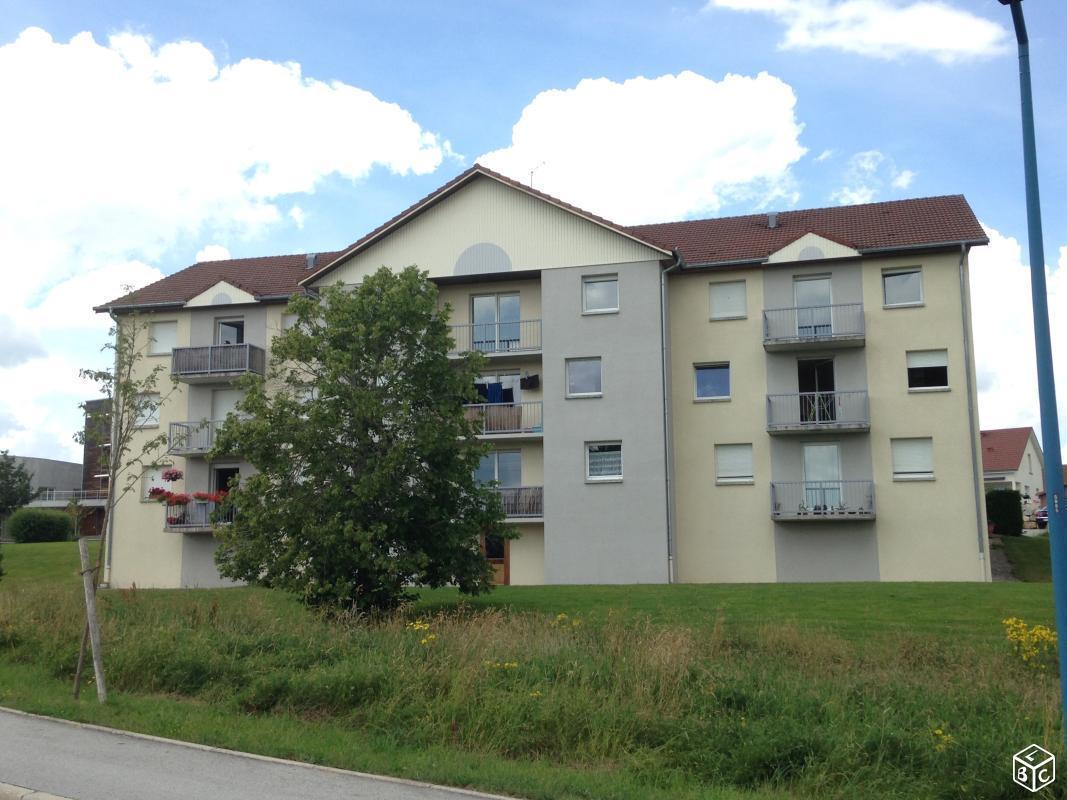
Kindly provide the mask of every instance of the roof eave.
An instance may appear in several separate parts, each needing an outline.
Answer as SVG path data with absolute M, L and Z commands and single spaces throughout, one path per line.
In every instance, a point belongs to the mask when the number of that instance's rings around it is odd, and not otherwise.
M 956 249 L 962 246 L 970 247 L 988 245 L 990 240 L 986 237 L 978 239 L 961 239 L 935 242 L 888 246 L 875 248 L 858 248 L 858 252 L 863 255 L 885 254 L 895 252 L 907 252 L 921 250 Z

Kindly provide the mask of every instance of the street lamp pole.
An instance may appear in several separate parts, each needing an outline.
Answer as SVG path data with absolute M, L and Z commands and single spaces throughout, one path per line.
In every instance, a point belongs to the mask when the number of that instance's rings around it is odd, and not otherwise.
M 1067 534 L 1067 507 L 1064 496 L 1064 477 L 1061 470 L 1061 452 L 1047 296 L 1044 253 L 1036 154 L 1033 105 L 1029 60 L 1029 44 L 1020 0 L 999 0 L 1010 7 L 1018 44 L 1019 59 L 1029 253 L 1041 423 L 1049 533 L 1051 552 L 1056 624 L 1059 641 L 1059 659 L 1064 720 L 1063 732 L 1067 737 L 1067 692 L 1062 691 L 1063 682 L 1067 677 Z

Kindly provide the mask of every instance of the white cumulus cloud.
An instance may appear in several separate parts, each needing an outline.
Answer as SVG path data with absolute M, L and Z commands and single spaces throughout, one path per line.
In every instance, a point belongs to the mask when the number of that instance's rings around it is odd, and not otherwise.
M 991 245 L 973 249 L 970 260 L 974 339 L 981 425 L 985 428 L 1032 426 L 1040 434 L 1040 428 L 1031 296 L 1030 271 L 1018 239 L 1004 235 L 987 225 L 986 230 Z M 1060 379 L 1058 395 L 1063 462 L 1067 462 L 1067 390 L 1062 376 L 1067 375 L 1067 318 L 1054 310 L 1067 308 L 1067 247 L 1060 249 L 1059 268 L 1046 270 L 1055 370 Z
M 915 171 L 898 169 L 894 160 L 878 150 L 868 150 L 856 153 L 849 158 L 844 168 L 843 178 L 844 184 L 830 195 L 831 200 L 843 205 L 868 203 L 877 200 L 888 185 L 894 189 L 903 190 L 910 187 L 916 176 Z
M 937 0 L 917 0 L 910 2 L 895 0 L 709 0 L 706 7 L 764 13 L 772 16 L 787 27 L 780 48 L 805 50 L 824 48 L 884 59 L 895 59 L 909 55 L 927 56 L 946 64 L 1000 54 L 1008 48 L 1009 36 L 1004 27 L 974 13 Z
M 727 75 L 719 82 L 688 71 L 654 78 L 637 77 L 620 83 L 604 78 L 583 80 L 574 88 L 541 92 L 528 104 L 513 128 L 510 146 L 483 155 L 478 161 L 525 183 L 532 178 L 534 187 L 625 225 L 713 213 L 728 202 L 742 200 L 756 204 L 785 199 L 796 202 L 790 167 L 806 153 L 799 141 L 802 128 L 795 115 L 796 98 L 790 85 L 764 72 L 754 77 Z M 671 123 L 684 117 L 684 125 Z
M 99 352 L 110 323 L 90 307 L 162 277 L 157 265 L 203 246 L 198 258 L 228 258 L 227 240 L 261 235 L 272 226 L 300 226 L 295 199 L 313 192 L 328 175 L 359 181 L 377 167 L 399 175 L 432 173 L 452 152 L 447 142 L 421 126 L 405 109 L 352 85 L 306 77 L 297 63 L 247 59 L 222 65 L 205 45 L 192 41 L 157 43 L 143 34 L 119 33 L 100 43 L 87 32 L 59 42 L 43 29 L 30 28 L 0 47 L 0 104 L 5 120 L 0 148 L 0 239 L 4 244 L 4 292 L 0 300 L 0 318 L 7 329 L 34 333 L 0 339 L 0 384 L 19 388 L 0 395 L 0 447 L 25 455 L 80 458 L 69 436 L 81 423 L 76 405 L 92 388 L 77 384 L 77 367 L 107 363 Z
M 228 248 L 223 245 L 217 244 L 208 244 L 201 248 L 195 255 L 195 260 L 197 263 L 211 261 L 226 260 L 231 258 L 231 254 Z

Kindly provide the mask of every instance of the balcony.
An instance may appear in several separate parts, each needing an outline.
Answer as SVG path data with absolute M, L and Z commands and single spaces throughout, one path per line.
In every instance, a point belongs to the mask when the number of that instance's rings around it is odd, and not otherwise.
M 171 375 L 176 379 L 188 383 L 199 383 L 228 381 L 247 373 L 265 374 L 265 351 L 261 348 L 246 343 L 244 344 L 173 348 Z
M 466 417 L 480 425 L 480 437 L 485 438 L 518 439 L 543 437 L 543 423 L 542 418 L 543 404 L 540 400 L 530 402 L 482 404 L 469 404 L 464 407 Z
M 865 343 L 865 323 L 862 303 L 810 307 L 770 309 L 764 311 L 764 348 L 768 351 L 794 351 L 820 348 L 830 345 L 837 347 L 862 347 Z
M 199 421 L 177 422 L 170 423 L 168 434 L 168 453 L 172 455 L 187 456 L 206 455 L 214 446 L 217 429 L 223 424 L 224 420 L 203 420 Z
M 514 522 L 543 521 L 543 487 L 499 487 L 494 490 L 500 495 L 504 509 L 506 521 Z
M 842 433 L 855 432 L 868 432 L 870 428 L 868 394 L 864 391 L 849 391 L 845 392 L 816 392 L 767 395 L 767 429 L 770 434 L 783 434 L 834 431 Z
M 862 521 L 875 519 L 874 486 L 873 481 L 861 480 L 777 482 L 771 484 L 771 516 L 774 521 L 819 522 L 842 521 Z
M 32 507 L 59 508 L 65 507 L 72 502 L 88 507 L 103 507 L 106 503 L 109 492 L 105 489 L 89 489 L 66 490 L 46 489 L 40 492 L 28 505 Z
M 481 352 L 495 361 L 501 361 L 523 356 L 540 355 L 542 346 L 541 319 L 510 322 L 467 324 L 450 326 L 454 345 L 449 355 L 457 356 L 463 353 L 473 351 Z
M 223 511 L 218 520 L 213 521 L 212 516 L 216 509 L 217 503 L 210 501 L 191 500 L 185 504 L 169 505 L 165 506 L 165 520 L 164 529 L 170 531 L 192 533 L 211 533 L 216 525 L 228 524 L 233 521 L 235 510 L 232 506 L 228 507 Z

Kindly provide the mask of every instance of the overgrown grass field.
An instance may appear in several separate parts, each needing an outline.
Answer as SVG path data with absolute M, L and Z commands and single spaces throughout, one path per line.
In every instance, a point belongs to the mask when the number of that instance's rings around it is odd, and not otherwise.
M 1011 616 L 1049 625 L 1053 616 L 1048 584 L 922 584 L 505 588 L 465 603 L 452 591 L 426 592 L 420 602 L 384 619 L 329 619 L 303 609 L 288 597 L 261 589 L 105 592 L 101 599 L 107 673 L 114 700 L 101 709 L 90 690 L 77 703 L 68 697 L 83 618 L 74 544 L 5 546 L 5 576 L 0 582 L 0 704 L 234 748 L 535 798 L 1018 798 L 1010 777 L 1010 754 L 1033 741 L 1059 753 L 1059 685 L 1055 672 L 1022 664 L 1005 640 L 1001 620 Z
M 1003 546 L 1010 562 L 1015 577 L 1022 581 L 1035 582 L 1051 582 L 1051 563 L 1048 533 L 1037 536 L 1014 536 L 1002 538 Z

